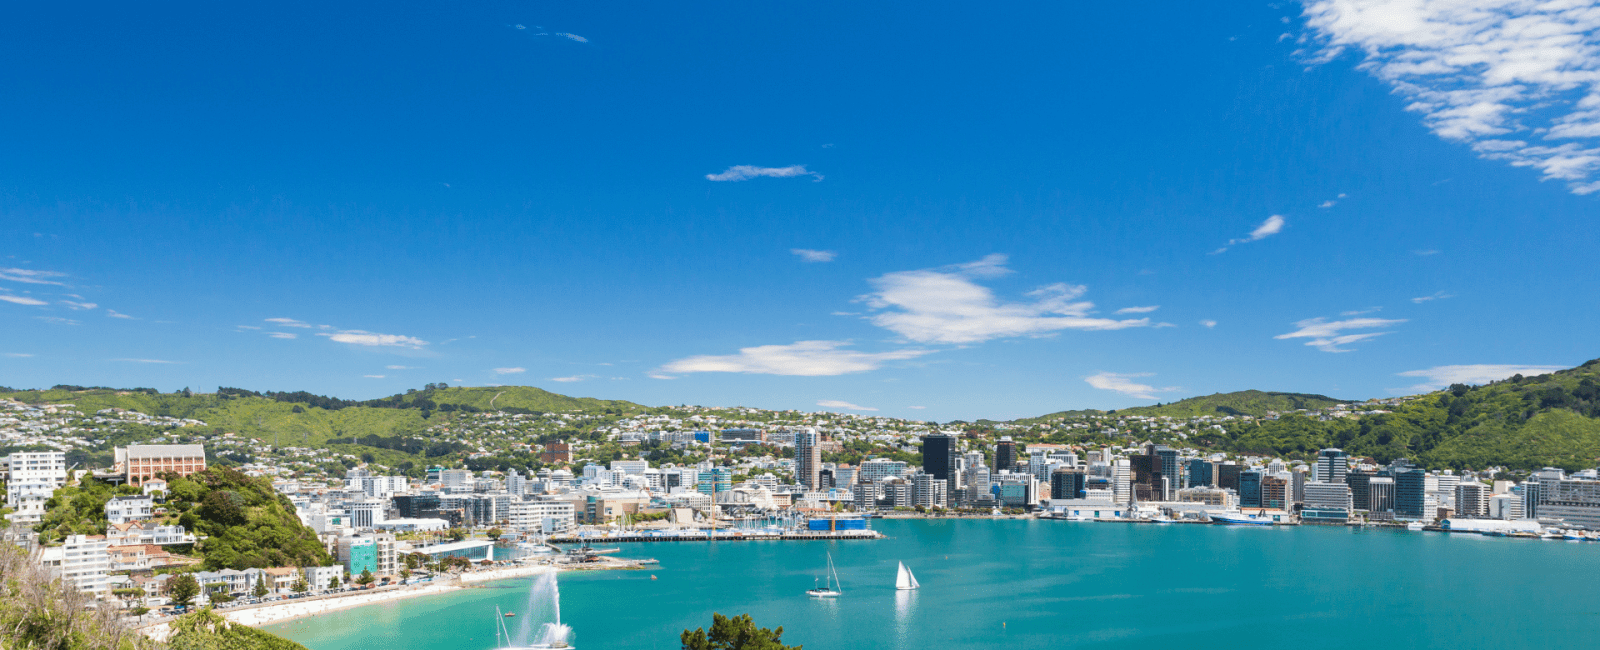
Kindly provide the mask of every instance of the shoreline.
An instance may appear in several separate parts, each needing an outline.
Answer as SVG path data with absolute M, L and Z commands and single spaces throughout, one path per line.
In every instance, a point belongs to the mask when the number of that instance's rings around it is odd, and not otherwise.
M 461 574 L 440 583 L 430 583 L 363 593 L 333 595 L 317 598 L 274 603 L 244 608 L 216 612 L 230 622 L 257 628 L 321 614 L 417 597 L 445 594 L 479 583 L 538 575 L 561 570 L 553 566 L 541 565 L 528 567 L 511 567 Z M 173 633 L 168 620 L 141 627 L 137 630 L 156 641 L 164 641 Z

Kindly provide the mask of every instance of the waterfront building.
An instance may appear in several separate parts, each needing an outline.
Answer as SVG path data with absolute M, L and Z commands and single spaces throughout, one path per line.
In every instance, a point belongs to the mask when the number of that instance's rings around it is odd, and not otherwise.
M 511 504 L 509 526 L 515 530 L 545 534 L 567 531 L 576 524 L 575 506 L 572 501 L 549 499 L 520 500 Z
M 391 534 L 367 532 L 340 536 L 336 544 L 336 557 L 350 576 L 358 576 L 365 570 L 369 570 L 375 575 L 392 575 L 398 573 L 395 537 Z
M 1179 467 L 1180 463 L 1177 450 L 1171 448 L 1164 445 L 1155 445 L 1149 450 L 1156 458 L 1161 477 L 1163 481 L 1161 488 L 1161 500 L 1170 500 L 1172 491 L 1179 487 L 1180 475 Z
M 1398 459 L 1391 466 L 1390 470 L 1394 479 L 1394 511 L 1397 518 L 1419 520 L 1424 518 L 1426 513 L 1425 490 L 1425 470 L 1416 467 L 1404 459 Z
M 1290 505 L 1290 481 L 1281 475 L 1272 475 L 1260 478 L 1260 507 L 1275 509 L 1287 509 Z
M 145 481 L 169 473 L 179 476 L 188 476 L 206 469 L 204 448 L 200 445 L 131 445 L 125 448 L 113 448 L 114 469 L 120 468 L 125 482 L 131 485 L 141 485 Z
M 795 432 L 794 441 L 795 482 L 809 491 L 817 491 L 823 489 L 820 480 L 821 458 L 821 437 L 816 429 L 807 427 Z
M 1560 520 L 1564 527 L 1600 530 L 1600 480 L 1594 480 L 1569 478 L 1560 480 L 1544 481 L 1540 488 L 1538 515 L 1539 520 Z
M 923 471 L 952 485 L 958 481 L 958 466 L 961 455 L 958 446 L 958 438 L 954 435 L 942 432 L 928 435 L 922 438 Z
M 1429 475 L 1430 488 L 1441 506 L 1448 506 L 1456 509 L 1459 514 L 1460 510 L 1456 500 L 1458 493 L 1457 488 L 1462 482 L 1462 477 L 1452 474 L 1447 470 L 1445 474 L 1437 475 Z
M 1087 476 L 1084 469 L 1075 467 L 1059 467 L 1050 475 L 1050 499 L 1082 499 L 1086 488 Z
M 1225 508 L 1235 506 L 1233 495 L 1231 491 L 1209 486 L 1199 486 L 1177 490 L 1175 500 L 1180 503 L 1196 503 Z
M 1263 508 L 1261 486 L 1263 474 L 1260 470 L 1251 469 L 1239 472 L 1237 479 L 1240 508 Z
M 1388 476 L 1373 476 L 1368 479 L 1367 484 L 1370 503 L 1369 511 L 1375 519 L 1391 519 L 1395 517 L 1396 490 L 1394 477 Z
M 1484 518 L 1489 516 L 1489 486 L 1475 482 L 1457 484 L 1455 489 L 1454 506 L 1455 518 Z
M 1112 459 L 1108 467 L 1114 500 L 1118 504 L 1126 504 L 1131 503 L 1133 495 L 1131 476 L 1131 467 L 1128 459 Z
M 995 471 L 1016 471 L 1018 462 L 1018 455 L 1016 443 L 1008 436 L 1003 436 L 996 446 L 994 467 Z
M 1335 448 L 1330 448 L 1319 451 L 1313 480 L 1325 483 L 1334 483 L 1341 484 L 1345 483 L 1349 467 L 1349 458 L 1343 450 Z
M 1313 481 L 1304 484 L 1304 499 L 1301 514 L 1302 520 L 1311 523 L 1346 523 L 1353 508 L 1352 492 L 1349 485 L 1343 482 L 1331 482 Z
M 928 508 L 938 507 L 944 508 L 949 506 L 946 480 L 925 472 L 918 472 L 912 476 L 912 505 Z
M 64 452 L 15 452 L 6 457 L 6 507 L 13 509 L 7 518 L 17 525 L 32 526 L 41 522 L 46 510 L 45 502 L 53 496 L 55 490 L 65 485 L 67 478 L 67 471 Z
M 1239 478 L 1245 467 L 1231 462 L 1226 462 L 1217 467 L 1217 480 L 1216 485 L 1219 487 L 1239 491 Z
M 1540 509 L 1543 487 L 1543 483 L 1560 481 L 1565 479 L 1565 470 L 1547 467 L 1540 470 L 1533 472 L 1529 479 L 1522 484 L 1524 501 L 1524 516 L 1536 520 L 1542 516 Z
M 1345 482 L 1351 489 L 1353 511 L 1371 511 L 1370 487 L 1370 481 L 1374 474 L 1367 471 L 1357 469 L 1348 471 Z

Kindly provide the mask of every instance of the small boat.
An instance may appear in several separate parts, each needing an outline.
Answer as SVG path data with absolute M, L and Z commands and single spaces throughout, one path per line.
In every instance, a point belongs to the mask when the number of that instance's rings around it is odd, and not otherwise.
M 514 612 L 504 612 L 503 616 L 507 618 L 513 617 L 515 616 Z
M 1243 525 L 1270 526 L 1274 523 L 1270 518 L 1253 515 L 1239 514 L 1238 515 L 1230 514 L 1213 513 L 1209 515 L 1213 523 L 1223 525 Z
M 829 574 L 829 582 L 824 586 L 807 590 L 807 595 L 814 598 L 834 598 L 842 595 L 842 584 L 839 583 L 837 576 L 836 569 L 829 553 L 827 556 L 827 563 Z
M 917 590 L 920 586 L 911 571 L 902 563 L 898 563 L 898 568 L 896 582 L 896 590 Z
M 657 580 L 657 576 L 653 574 L 650 577 L 651 580 Z
M 1423 531 L 1426 525 L 1421 522 L 1411 522 L 1406 525 L 1408 531 Z

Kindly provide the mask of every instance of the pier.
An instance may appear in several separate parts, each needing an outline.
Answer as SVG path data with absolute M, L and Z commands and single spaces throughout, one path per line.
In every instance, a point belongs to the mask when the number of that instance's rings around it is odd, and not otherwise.
M 595 534 L 591 535 L 559 534 L 549 536 L 546 541 L 552 543 L 573 544 L 603 542 L 693 542 L 716 541 L 774 541 L 874 540 L 884 538 L 883 534 L 870 530 L 843 530 L 829 531 L 788 530 L 784 531 L 717 531 L 713 533 L 706 531 L 627 531 Z

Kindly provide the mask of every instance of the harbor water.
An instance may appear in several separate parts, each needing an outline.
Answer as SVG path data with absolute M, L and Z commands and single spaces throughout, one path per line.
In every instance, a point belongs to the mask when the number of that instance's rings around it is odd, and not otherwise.
M 813 650 L 875 648 L 929 649 L 1158 647 L 1215 648 L 1250 646 L 1344 649 L 1353 644 L 1387 647 L 1515 647 L 1576 642 L 1600 630 L 1600 594 L 1592 585 L 1600 571 L 1600 543 L 1528 540 L 1375 529 L 1132 524 L 1020 520 L 882 520 L 872 526 L 889 537 L 878 541 L 765 541 L 622 544 L 621 557 L 657 557 L 661 564 L 642 571 L 565 572 L 559 575 L 560 615 L 579 650 L 677 648 L 682 630 L 709 625 L 712 613 L 751 614 L 759 626 L 784 628 L 783 641 Z M 544 616 L 530 598 L 531 579 L 523 579 L 326 614 L 264 628 L 317 650 L 490 650 L 496 646 L 495 608 L 534 618 Z M 837 599 L 809 599 L 805 593 L 823 575 L 831 551 L 845 593 Z M 920 590 L 896 591 L 896 567 L 902 561 L 916 574 Z

